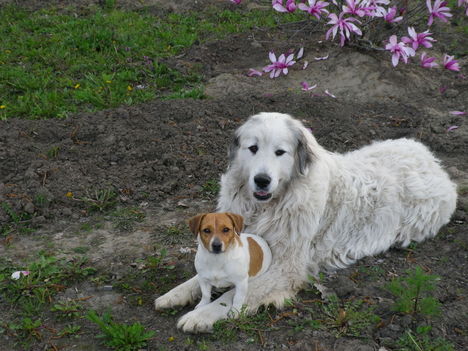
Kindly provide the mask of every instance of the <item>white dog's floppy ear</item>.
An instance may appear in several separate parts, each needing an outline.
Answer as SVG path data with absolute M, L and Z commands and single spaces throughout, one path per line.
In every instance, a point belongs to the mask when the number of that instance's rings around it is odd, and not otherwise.
M 228 151 L 228 157 L 229 163 L 231 163 L 233 162 L 235 158 L 240 145 L 239 142 L 239 137 L 236 135 L 229 146 Z
M 236 231 L 236 233 L 240 235 L 243 229 L 243 224 L 244 220 L 242 216 L 240 215 L 228 212 L 226 214 L 231 220 L 234 225 L 234 227 Z
M 304 134 L 305 131 L 299 130 L 297 134 L 298 142 L 296 151 L 297 163 L 297 169 L 300 175 L 305 175 L 309 166 L 313 162 L 314 155 L 308 143 L 307 138 Z
M 193 217 L 188 220 L 188 224 L 193 234 L 198 235 L 199 230 L 200 228 L 200 224 L 203 219 L 206 215 L 206 213 L 202 213 L 204 214 L 199 214 Z

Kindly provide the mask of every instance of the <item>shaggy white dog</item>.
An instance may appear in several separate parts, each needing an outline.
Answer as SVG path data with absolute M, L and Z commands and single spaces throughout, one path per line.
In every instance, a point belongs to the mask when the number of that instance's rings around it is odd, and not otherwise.
M 234 141 L 229 151 L 230 165 L 221 179 L 221 190 L 218 205 L 218 211 L 238 213 L 244 217 L 247 231 L 262 236 L 271 246 L 274 261 L 266 273 L 250 281 L 246 301 L 249 311 L 255 311 L 260 305 L 273 304 L 281 308 L 286 298 L 292 298 L 307 280 L 308 273 L 316 274 L 320 269 L 344 267 L 365 256 L 378 254 L 397 244 L 407 246 L 412 240 L 418 241 L 435 236 L 441 226 L 448 223 L 456 205 L 456 187 L 431 153 L 424 145 L 410 139 L 402 139 L 377 142 L 356 151 L 341 155 L 329 152 L 319 145 L 311 132 L 298 121 L 285 114 L 273 113 L 262 113 L 252 117 L 236 131 Z M 232 305 L 233 289 L 211 303 L 184 315 L 178 322 L 178 327 L 189 332 L 208 332 L 217 320 L 225 318 Z M 156 310 L 191 303 L 201 294 L 196 276 L 155 300 Z

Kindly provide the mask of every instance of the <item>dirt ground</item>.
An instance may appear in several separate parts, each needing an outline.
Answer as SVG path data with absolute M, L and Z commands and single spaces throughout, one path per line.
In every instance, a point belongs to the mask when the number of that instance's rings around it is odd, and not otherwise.
M 87 256 L 91 265 L 98 268 L 98 279 L 77 284 L 59 293 L 56 301 L 90 297 L 83 302 L 85 309 L 110 310 L 117 321 L 129 323 L 138 321 L 156 332 L 147 350 L 361 350 L 396 349 L 395 342 L 407 328 L 423 324 L 432 324 L 431 338 L 442 337 L 453 343 L 459 351 L 468 349 L 467 307 L 468 193 L 468 117 L 451 115 L 450 110 L 468 111 L 468 60 L 461 58 L 461 74 L 439 70 L 425 70 L 415 65 L 391 67 L 389 54 L 348 48 L 341 49 L 300 24 L 270 33 L 258 30 L 194 47 L 169 64 L 181 70 L 195 64 L 201 65 L 206 82 L 207 99 L 154 101 L 139 105 L 74 116 L 67 119 L 36 121 L 12 119 L 0 122 L 0 201 L 25 218 L 13 226 L 32 229 L 26 233 L 18 229 L 0 240 L 0 257 L 26 263 L 42 249 L 59 257 Z M 192 275 L 195 241 L 184 223 L 192 214 L 215 208 L 216 182 L 226 166 L 226 150 L 233 132 L 248 116 L 261 111 L 275 111 L 292 114 L 310 127 L 320 143 L 333 152 L 346 152 L 376 140 L 405 137 L 420 140 L 431 148 L 459 186 L 459 204 L 453 219 L 436 238 L 404 250 L 395 248 L 377 257 L 367 258 L 348 268 L 326 276 L 323 283 L 343 300 L 366 299 L 383 321 L 359 337 L 336 337 L 332 331 L 302 326 L 312 315 L 303 303 L 283 311 L 268 310 L 272 320 L 267 330 L 259 330 L 253 335 L 241 330 L 237 340 L 226 341 L 209 336 L 185 335 L 175 328 L 177 318 L 190 309 L 160 313 L 153 310 L 153 299 Z M 416 265 L 440 277 L 434 296 L 441 302 L 442 314 L 428 321 L 395 314 L 390 307 L 394 298 L 384 288 L 386 282 Z M 266 66 L 268 50 L 279 52 L 306 47 L 304 60 L 311 62 L 305 71 L 299 62 L 288 76 L 272 80 L 267 77 L 246 77 L 248 69 Z M 51 349 L 51 344 L 62 350 L 105 350 L 94 336 L 98 332 L 90 322 L 81 320 L 82 330 L 77 338 L 43 339 L 34 343 L 31 350 Z M 153 270 L 141 263 L 151 257 L 159 257 L 161 250 L 168 250 L 162 265 Z M 0 334 L 0 350 L 21 350 L 12 337 Z M 0 315 L 11 316 L 13 309 L 0 296 Z M 320 299 L 318 294 L 311 289 L 301 292 L 301 301 Z M 319 84 L 313 93 L 301 92 L 300 81 Z M 50 328 L 59 328 L 63 323 L 46 314 L 42 317 Z M 106 192 L 112 194 L 109 208 L 95 208 Z M 12 221 L 4 207 L 0 207 L 0 223 Z M 327 88 L 337 99 L 323 94 Z M 329 54 L 328 60 L 313 60 Z M 452 125 L 459 128 L 447 132 Z

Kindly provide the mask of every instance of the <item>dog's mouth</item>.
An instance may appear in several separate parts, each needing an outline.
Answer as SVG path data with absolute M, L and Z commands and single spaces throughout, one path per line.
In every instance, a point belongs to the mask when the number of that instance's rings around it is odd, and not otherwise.
M 270 199 L 272 195 L 271 193 L 264 191 L 257 191 L 259 192 L 254 192 L 253 194 L 255 198 L 261 201 L 264 201 Z

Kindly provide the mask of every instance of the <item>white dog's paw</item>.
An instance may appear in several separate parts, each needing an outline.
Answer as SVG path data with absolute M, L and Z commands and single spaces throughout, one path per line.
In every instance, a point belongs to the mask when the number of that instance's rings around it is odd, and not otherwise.
M 211 332 L 213 328 L 214 323 L 219 320 L 228 318 L 229 307 L 215 302 L 211 303 L 203 306 L 186 314 L 180 318 L 177 324 L 178 328 L 185 332 L 194 333 L 204 333 Z
M 178 306 L 184 305 L 191 302 L 176 292 L 172 291 L 171 291 L 156 299 L 154 303 L 155 309 L 158 310 L 166 309 Z

